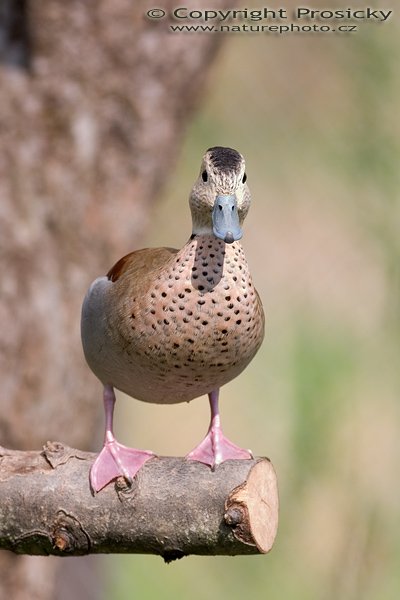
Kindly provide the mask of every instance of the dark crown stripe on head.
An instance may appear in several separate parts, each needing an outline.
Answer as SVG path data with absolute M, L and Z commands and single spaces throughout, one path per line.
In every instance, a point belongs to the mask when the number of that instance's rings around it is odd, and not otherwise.
M 207 152 L 210 153 L 210 158 L 214 166 L 219 169 L 225 171 L 237 170 L 241 163 L 242 159 L 241 155 L 235 150 L 230 148 L 222 147 L 218 146 L 216 147 L 209 148 Z

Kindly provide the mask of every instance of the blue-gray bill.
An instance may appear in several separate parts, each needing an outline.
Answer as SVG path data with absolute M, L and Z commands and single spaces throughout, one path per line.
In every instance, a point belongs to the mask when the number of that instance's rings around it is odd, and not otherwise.
M 216 198 L 212 214 L 213 228 L 213 232 L 216 237 L 230 244 L 240 239 L 243 234 L 239 221 L 236 197 L 233 195 L 219 195 Z

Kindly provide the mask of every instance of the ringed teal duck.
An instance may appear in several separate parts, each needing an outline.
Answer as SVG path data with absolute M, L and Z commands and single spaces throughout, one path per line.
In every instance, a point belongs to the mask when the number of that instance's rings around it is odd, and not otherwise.
M 186 457 L 214 467 L 227 459 L 248 459 L 252 457 L 250 451 L 239 448 L 224 436 L 221 429 L 218 402 L 219 389 L 238 375 L 248 365 L 261 345 L 264 334 L 264 317 L 261 301 L 254 287 L 241 243 L 243 222 L 249 209 L 251 199 L 242 155 L 230 148 L 212 147 L 203 156 L 199 177 L 192 188 L 189 201 L 192 215 L 192 235 L 182 249 L 160 248 L 137 250 L 120 259 L 105 276 L 94 280 L 85 298 L 82 311 L 82 343 L 87 362 L 104 387 L 104 402 L 106 421 L 104 445 L 91 470 L 90 481 L 95 493 L 121 474 L 130 481 L 145 462 L 155 456 L 152 452 L 129 448 L 117 442 L 112 430 L 116 388 L 139 400 L 155 403 L 176 403 L 188 401 L 208 393 L 211 410 L 211 421 L 206 438 Z

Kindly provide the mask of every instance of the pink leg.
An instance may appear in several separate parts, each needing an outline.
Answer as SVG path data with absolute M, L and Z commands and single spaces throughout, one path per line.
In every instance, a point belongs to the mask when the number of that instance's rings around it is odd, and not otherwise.
M 95 460 L 90 472 L 90 481 L 93 491 L 98 492 L 114 479 L 120 476 L 125 477 L 128 481 L 132 481 L 136 474 L 146 461 L 155 456 L 152 452 L 133 449 L 118 443 L 113 434 L 113 413 L 116 400 L 114 391 L 112 385 L 105 385 L 104 389 L 105 429 L 104 445 L 102 450 Z
M 189 460 L 193 460 L 201 462 L 208 465 L 213 469 L 226 460 L 231 459 L 252 459 L 253 457 L 250 451 L 241 448 L 232 443 L 223 435 L 220 422 L 219 405 L 218 407 L 219 390 L 215 390 L 209 394 L 209 398 L 211 411 L 211 420 L 208 432 L 203 441 L 185 457 Z

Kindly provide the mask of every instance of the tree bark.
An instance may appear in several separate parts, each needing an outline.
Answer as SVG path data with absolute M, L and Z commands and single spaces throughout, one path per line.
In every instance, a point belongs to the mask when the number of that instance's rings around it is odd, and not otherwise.
M 93 553 L 148 553 L 161 555 L 167 562 L 190 554 L 213 555 L 228 555 L 266 553 L 271 549 L 276 534 L 278 521 L 278 501 L 276 475 L 269 459 L 226 461 L 213 472 L 208 466 L 181 458 L 156 457 L 145 463 L 130 486 L 122 476 L 94 496 L 89 487 L 89 471 L 95 455 L 70 448 L 55 442 L 47 444 L 42 452 L 22 452 L 0 449 L 1 469 L 0 494 L 0 546 L 16 553 L 65 556 L 76 556 Z
M 157 22 L 145 18 L 146 3 L 123 0 L 100 0 L 93 2 L 46 0 L 5 0 L 0 11 L 0 270 L 0 351 L 1 393 L 0 442 L 7 447 L 25 449 L 41 446 L 47 439 L 58 439 L 68 430 L 70 444 L 89 449 L 98 428 L 101 405 L 99 385 L 86 365 L 80 348 L 79 323 L 81 301 L 90 282 L 97 276 L 105 273 L 117 258 L 137 247 L 148 223 L 152 207 L 176 160 L 184 127 L 202 95 L 207 74 L 223 36 L 170 34 L 165 19 Z M 17 564 L 14 557 L 5 553 L 0 556 L 0 577 L 3 595 L 18 600 L 47 600 L 54 596 L 55 563 L 31 566 L 26 556 Z M 215 0 L 215 9 L 231 6 L 231 0 Z M 156 4 L 170 11 L 174 1 L 161 1 Z M 187 7 L 198 8 L 194 0 L 188 0 Z M 184 203 L 188 191 L 179 190 Z

